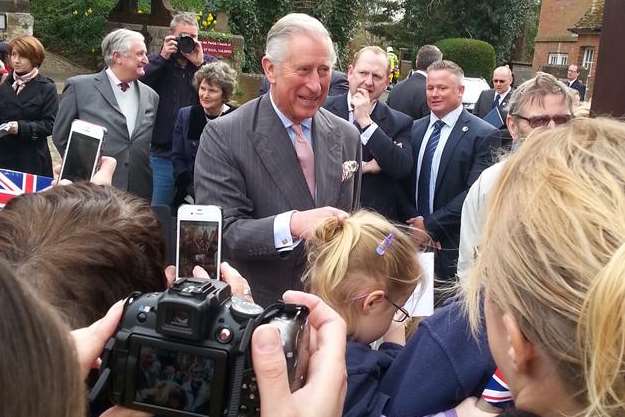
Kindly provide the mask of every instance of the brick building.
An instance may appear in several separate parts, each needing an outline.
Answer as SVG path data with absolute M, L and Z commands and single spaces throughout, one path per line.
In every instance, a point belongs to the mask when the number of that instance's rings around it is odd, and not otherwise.
M 538 31 L 535 41 L 535 47 L 532 67 L 534 71 L 545 70 L 561 78 L 566 78 L 566 67 L 571 64 L 579 65 L 582 72 L 580 78 L 587 86 L 587 101 L 592 95 L 602 22 L 603 18 L 604 0 L 542 0 Z

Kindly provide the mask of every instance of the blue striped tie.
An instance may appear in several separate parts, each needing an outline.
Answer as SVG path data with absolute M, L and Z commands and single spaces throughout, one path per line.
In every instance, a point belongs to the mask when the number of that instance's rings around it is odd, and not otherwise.
M 417 209 L 420 216 L 427 217 L 430 215 L 430 207 L 429 203 L 430 199 L 430 183 L 432 163 L 434 154 L 438 145 L 442 128 L 445 124 L 441 119 L 435 122 L 433 131 L 428 141 L 423 155 L 420 172 L 418 180 L 418 188 Z

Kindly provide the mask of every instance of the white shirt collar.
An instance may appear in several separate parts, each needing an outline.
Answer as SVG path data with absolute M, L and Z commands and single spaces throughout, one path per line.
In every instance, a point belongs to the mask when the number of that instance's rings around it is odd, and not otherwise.
M 507 90 L 503 93 L 497 93 L 495 90 L 495 96 L 499 95 L 500 99 L 500 103 L 511 91 L 511 86 L 509 86 Z
M 288 129 L 295 123 L 292 121 L 285 115 L 281 112 L 277 106 L 274 101 L 271 92 L 271 88 L 268 94 L 272 105 L 276 113 L 286 129 Z M 308 118 L 303 120 L 300 124 L 305 127 L 311 130 L 312 124 L 312 118 Z
M 425 77 L 427 78 L 427 72 L 426 72 L 422 70 L 417 70 L 414 72 L 421 74 Z
M 119 86 L 122 82 L 115 74 L 110 67 L 107 67 L 105 71 L 105 72 L 109 78 L 109 79 L 113 86 L 119 87 Z M 129 88 L 131 88 L 135 85 L 133 81 L 130 82 L 128 82 Z M 130 90 L 123 91 L 120 89 L 121 92 L 125 93 Z
M 430 114 L 430 122 L 429 127 L 431 127 L 436 121 L 441 120 L 445 123 L 445 125 L 451 128 L 454 126 L 461 114 L 464 108 L 461 103 L 457 108 L 446 114 L 444 117 L 440 118 L 432 112 Z

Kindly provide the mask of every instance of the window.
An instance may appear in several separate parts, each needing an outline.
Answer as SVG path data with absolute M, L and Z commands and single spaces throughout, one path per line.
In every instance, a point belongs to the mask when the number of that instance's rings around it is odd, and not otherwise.
M 568 61 L 568 54 L 564 53 L 551 53 L 549 54 L 548 63 L 551 65 L 567 65 Z
M 583 53 L 582 64 L 583 67 L 590 70 L 594 61 L 594 48 L 592 47 L 584 47 L 586 48 L 582 48 Z

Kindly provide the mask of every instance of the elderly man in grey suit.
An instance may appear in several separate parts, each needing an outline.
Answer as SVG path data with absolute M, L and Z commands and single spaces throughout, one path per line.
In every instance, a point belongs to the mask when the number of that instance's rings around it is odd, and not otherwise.
M 154 121 L 159 99 L 158 95 L 149 87 L 137 80 L 144 74 L 144 66 L 148 63 L 143 34 L 125 29 L 119 29 L 110 33 L 103 39 L 102 46 L 103 55 L 107 68 L 99 73 L 69 78 L 66 82 L 53 131 L 53 140 L 60 153 L 64 154 L 72 121 L 78 119 L 103 126 L 107 129 L 102 148 L 102 155 L 114 157 L 118 162 L 112 182 L 115 187 L 151 200 L 152 188 L 152 173 L 149 162 L 149 153 Z
M 355 126 L 321 108 L 327 95 L 336 56 L 328 32 L 318 20 L 303 14 L 289 14 L 274 24 L 267 36 L 266 51 L 262 61 L 263 68 L 270 85 L 270 92 L 247 103 L 231 114 L 208 122 L 202 135 L 195 168 L 196 201 L 200 204 L 216 204 L 223 208 L 223 239 L 224 257 L 232 262 L 250 282 L 256 301 L 263 305 L 276 301 L 286 289 L 302 289 L 301 277 L 306 259 L 303 241 L 310 238 L 315 226 L 325 219 L 333 217 L 341 219 L 357 206 L 359 200 L 361 151 L 359 133 Z

